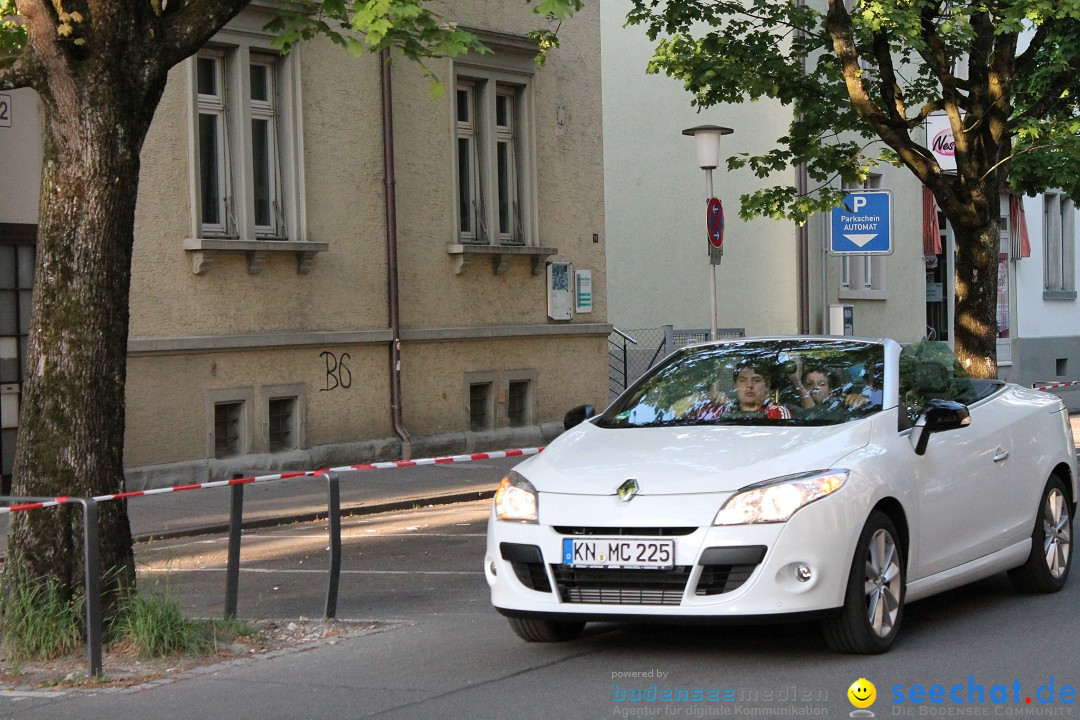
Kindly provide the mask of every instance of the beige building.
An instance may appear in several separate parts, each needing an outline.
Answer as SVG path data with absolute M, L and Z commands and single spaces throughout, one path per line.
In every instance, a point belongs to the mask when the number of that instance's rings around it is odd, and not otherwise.
M 308 468 L 386 458 L 538 444 L 558 433 L 567 408 L 606 399 L 606 309 L 599 10 L 592 4 L 560 30 L 561 46 L 539 67 L 527 34 L 539 21 L 526 4 L 494 4 L 473 0 L 453 5 L 454 20 L 476 31 L 495 53 L 428 63 L 446 89 L 436 100 L 430 80 L 414 65 L 399 58 L 391 67 L 387 86 L 379 56 L 353 57 L 327 41 L 306 42 L 282 58 L 263 29 L 270 12 L 254 3 L 198 54 L 174 69 L 144 148 L 132 277 L 125 454 L 130 488 L 282 468 Z M 18 106 L 35 121 L 0 130 L 1 156 L 17 146 L 30 155 L 41 134 L 33 96 L 23 93 Z M 0 206 L 0 243 L 10 244 L 33 223 L 24 205 L 11 207 L 5 187 Z M 38 168 L 23 162 L 18 186 L 37 188 Z M 384 160 L 392 151 L 394 177 L 387 184 Z M 592 293 L 575 293 L 580 275 Z

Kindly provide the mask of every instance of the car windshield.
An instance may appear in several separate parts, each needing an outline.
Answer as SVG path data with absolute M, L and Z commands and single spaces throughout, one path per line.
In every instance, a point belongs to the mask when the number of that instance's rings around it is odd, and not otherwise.
M 608 428 L 661 427 L 697 425 L 834 425 L 881 411 L 885 352 L 881 344 L 857 341 L 780 339 L 776 340 L 737 341 L 687 348 L 674 354 L 621 395 L 596 421 L 597 426 Z

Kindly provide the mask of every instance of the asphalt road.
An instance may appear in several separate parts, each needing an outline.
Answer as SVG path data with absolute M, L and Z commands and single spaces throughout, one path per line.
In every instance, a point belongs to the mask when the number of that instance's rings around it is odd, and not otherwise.
M 1004 575 L 910 605 L 900 639 L 890 654 L 868 658 L 832 654 L 813 625 L 700 629 L 606 625 L 589 626 L 581 640 L 557 645 L 530 645 L 519 640 L 489 605 L 481 569 L 487 501 L 349 519 L 345 522 L 340 618 L 391 620 L 379 630 L 301 652 L 232 662 L 171 683 L 130 692 L 57 691 L 55 697 L 0 697 L 0 718 L 105 720 L 115 718 L 385 718 L 848 717 L 853 709 L 845 692 L 856 679 L 867 678 L 877 686 L 876 717 L 1048 717 L 1080 715 L 1076 705 L 1061 702 L 1066 687 L 1080 688 L 1080 655 L 1076 651 L 1080 580 L 1074 578 L 1064 592 L 1051 596 L 1020 596 L 1012 591 Z M 245 533 L 239 614 L 243 617 L 320 617 L 325 590 L 326 537 L 323 523 L 304 523 Z M 171 583 L 193 614 L 212 615 L 222 612 L 225 538 L 208 536 L 138 546 L 142 578 Z M 935 683 L 965 701 L 915 704 L 908 697 L 916 684 L 928 691 Z M 716 701 L 650 701 L 653 689 L 716 694 Z M 1055 702 L 1043 704 L 1052 685 Z

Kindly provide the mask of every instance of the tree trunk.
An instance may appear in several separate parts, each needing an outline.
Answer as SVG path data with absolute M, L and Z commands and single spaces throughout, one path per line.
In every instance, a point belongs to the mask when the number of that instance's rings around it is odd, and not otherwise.
M 35 287 L 13 479 L 14 494 L 89 496 L 116 493 L 123 489 L 124 398 L 128 328 L 128 302 L 140 149 L 164 83 L 163 76 L 156 87 L 140 92 L 79 78 L 67 86 L 76 92 L 41 93 L 46 119 Z M 25 571 L 6 580 L 13 583 L 53 579 L 64 594 L 72 597 L 83 585 L 82 514 L 78 504 L 15 514 L 9 532 L 8 565 Z M 134 587 L 135 573 L 126 503 L 113 501 L 98 508 L 105 612 Z M 148 96 L 154 100 L 148 113 L 143 102 Z
M 998 221 L 995 205 L 993 216 L 984 218 L 985 222 L 972 226 L 954 225 L 957 249 L 956 266 L 955 347 L 956 355 L 972 377 L 995 378 L 997 373 L 996 353 L 998 272 L 1000 245 Z

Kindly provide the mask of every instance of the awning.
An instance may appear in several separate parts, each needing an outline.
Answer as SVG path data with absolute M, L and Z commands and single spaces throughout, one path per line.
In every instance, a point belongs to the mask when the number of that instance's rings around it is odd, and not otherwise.
M 1010 194 L 1009 206 L 1010 212 L 1010 247 L 1011 253 L 1014 258 L 1030 257 L 1031 249 L 1022 196 Z
M 936 202 L 932 191 L 923 185 L 923 239 L 924 255 L 937 255 L 942 254 L 942 249 Z

